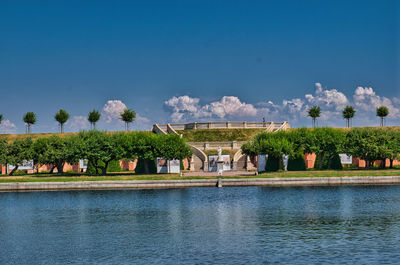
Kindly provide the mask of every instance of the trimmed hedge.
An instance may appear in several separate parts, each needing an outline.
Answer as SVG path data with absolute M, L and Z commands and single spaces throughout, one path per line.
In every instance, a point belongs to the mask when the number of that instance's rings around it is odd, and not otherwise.
M 143 174 L 146 173 L 145 170 L 145 165 L 143 164 L 147 163 L 149 172 L 147 173 L 152 174 L 157 173 L 156 161 L 147 159 L 146 162 L 145 159 L 138 159 L 136 168 L 135 169 L 135 173 L 139 174 Z
M 290 158 L 288 162 L 288 171 L 305 171 L 306 169 L 305 161 L 303 156 L 299 156 L 295 158 Z
M 279 169 L 279 159 L 274 157 L 268 156 L 268 158 L 266 164 L 265 171 L 267 172 L 278 171 Z
M 122 168 L 120 166 L 119 160 L 114 160 L 110 161 L 107 167 L 107 173 L 110 172 L 121 172 L 122 170 Z M 94 175 L 97 174 L 96 171 L 96 170 L 90 162 L 89 161 L 86 172 L 88 174 Z M 99 164 L 99 165 L 104 166 L 104 163 L 100 161 Z M 99 173 L 101 173 L 101 171 L 99 168 Z
M 341 163 L 340 156 L 338 155 L 336 155 L 332 158 L 331 163 L 331 168 L 329 169 L 342 169 L 343 167 Z M 317 155 L 317 157 L 314 165 L 314 169 L 328 169 L 328 160 L 327 156 L 324 156 L 322 163 L 322 168 L 319 168 L 319 159 Z

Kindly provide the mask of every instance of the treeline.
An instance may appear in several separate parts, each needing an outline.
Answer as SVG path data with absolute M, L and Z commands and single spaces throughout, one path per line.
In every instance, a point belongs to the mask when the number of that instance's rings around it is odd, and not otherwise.
M 95 168 L 96 173 L 105 175 L 108 166 L 110 162 L 117 160 L 125 159 L 134 161 L 137 158 L 143 162 L 144 172 L 149 172 L 150 163 L 153 163 L 157 157 L 162 157 L 166 159 L 183 159 L 191 156 L 191 149 L 179 135 L 164 135 L 141 132 L 121 133 L 115 133 L 111 134 L 98 131 L 89 131 L 87 132 L 82 132 L 77 135 L 62 137 L 56 135 L 36 139 L 28 138 L 18 139 L 10 143 L 2 139 L 0 141 L 0 164 L 9 164 L 17 166 L 10 173 L 11 176 L 18 168 L 18 164 L 22 164 L 25 160 L 33 160 L 37 169 L 43 165 L 52 165 L 51 173 L 56 168 L 59 173 L 63 173 L 63 168 L 66 163 L 72 164 L 78 163 L 80 159 L 87 159 L 90 165 Z
M 242 153 L 252 156 L 260 154 L 268 154 L 270 158 L 277 160 L 279 164 L 277 168 L 282 169 L 283 163 L 282 155 L 289 155 L 289 167 L 290 161 L 303 159 L 304 154 L 309 154 L 313 153 L 317 154 L 316 167 L 320 169 L 325 168 L 332 169 L 335 161 L 337 161 L 339 154 L 344 153 L 348 155 L 365 160 L 367 169 L 373 165 L 374 161 L 381 160 L 381 165 L 384 169 L 386 159 L 390 159 L 390 167 L 393 168 L 393 160 L 399 158 L 400 150 L 400 131 L 393 130 L 366 128 L 357 128 L 346 131 L 341 129 L 327 128 L 320 128 L 312 129 L 303 128 L 289 131 L 272 133 L 264 132 L 259 134 L 252 140 L 245 143 L 242 147 Z

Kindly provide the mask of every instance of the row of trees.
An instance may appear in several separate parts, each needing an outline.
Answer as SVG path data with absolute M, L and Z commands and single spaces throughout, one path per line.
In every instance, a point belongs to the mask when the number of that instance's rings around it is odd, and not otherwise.
M 302 128 L 285 132 L 270 133 L 264 132 L 257 135 L 253 140 L 249 141 L 242 146 L 242 152 L 248 155 L 253 156 L 260 154 L 267 154 L 271 157 L 278 159 L 281 168 L 283 155 L 288 155 L 292 158 L 299 158 L 306 154 L 316 153 L 317 157 L 316 163 L 318 168 L 323 168 L 323 161 L 327 161 L 327 168 L 332 168 L 332 162 L 341 152 L 362 159 L 366 161 L 366 167 L 371 167 L 375 161 L 382 160 L 381 166 L 385 167 L 386 158 L 390 160 L 390 167 L 393 167 L 393 161 L 399 157 L 400 151 L 400 131 L 392 130 L 365 128 L 358 128 L 347 131 L 341 129 L 325 128 L 310 129 Z
M 346 106 L 342 112 L 342 116 L 346 121 L 346 127 L 350 127 L 352 119 L 354 118 L 356 111 L 353 106 Z M 319 106 L 312 106 L 308 111 L 308 116 L 312 118 L 312 122 L 314 129 L 316 124 L 316 119 L 320 117 L 321 113 L 321 110 Z M 380 126 L 383 127 L 385 122 L 385 118 L 389 115 L 389 111 L 387 107 L 385 106 L 381 106 L 376 109 L 376 115 L 381 118 L 380 119 Z
M 129 129 L 129 124 L 133 122 L 136 118 L 136 114 L 134 110 L 129 109 L 125 109 L 120 115 L 120 119 L 125 123 L 125 130 L 128 131 Z M 69 120 L 69 114 L 65 109 L 61 109 L 55 114 L 54 118 L 59 124 L 60 132 L 63 133 L 64 131 L 64 124 Z M 36 114 L 33 112 L 28 112 L 23 115 L 23 120 L 26 125 L 26 133 L 31 133 L 31 128 L 37 121 Z M 91 125 L 91 129 L 96 129 L 96 124 L 100 119 L 101 115 L 99 111 L 93 110 L 89 113 L 87 118 Z M 3 115 L 0 114 L 0 125 L 3 119 Z
M 10 172 L 10 176 L 18 169 L 18 165 L 27 160 L 34 160 L 36 168 L 38 168 L 43 165 L 52 165 L 51 174 L 56 167 L 59 173 L 62 173 L 65 163 L 75 164 L 81 159 L 87 159 L 90 165 L 96 169 L 96 173 L 105 175 L 108 164 L 112 161 L 124 159 L 131 160 L 140 159 L 144 164 L 144 171 L 148 174 L 150 163 L 154 162 L 157 157 L 162 157 L 166 159 L 183 159 L 191 156 L 191 149 L 182 138 L 176 135 L 164 135 L 141 132 L 121 133 L 108 133 L 96 131 L 89 131 L 65 137 L 61 137 L 56 135 L 36 139 L 28 138 L 18 139 L 11 143 L 9 143 L 4 140 L 0 140 L 0 164 L 11 164 L 17 166 Z

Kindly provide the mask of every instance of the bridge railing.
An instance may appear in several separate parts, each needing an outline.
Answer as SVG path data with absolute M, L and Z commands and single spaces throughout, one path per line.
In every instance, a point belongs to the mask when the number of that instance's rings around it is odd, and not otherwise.
M 245 122 L 247 121 L 241 122 L 233 122 L 227 121 L 229 122 L 198 122 L 178 124 L 179 123 L 165 124 L 157 124 L 158 127 L 167 132 L 167 127 L 170 126 L 174 130 L 210 129 L 227 129 L 250 128 L 265 128 L 269 131 L 285 130 L 291 126 L 286 122 Z M 154 130 L 155 125 L 153 125 Z

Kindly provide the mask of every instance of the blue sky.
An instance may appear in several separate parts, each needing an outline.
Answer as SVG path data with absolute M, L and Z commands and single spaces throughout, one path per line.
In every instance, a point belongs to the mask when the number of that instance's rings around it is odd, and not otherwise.
M 23 114 L 28 111 L 37 112 L 38 120 L 32 132 L 53 132 L 58 130 L 53 114 L 62 107 L 72 115 L 65 131 L 78 131 L 89 127 L 84 118 L 90 110 L 97 109 L 103 113 L 99 128 L 109 130 L 122 130 L 123 126 L 116 118 L 120 110 L 126 107 L 134 109 L 139 116 L 132 129 L 150 129 L 153 122 L 158 123 L 215 120 L 272 120 L 276 121 L 287 120 L 294 126 L 311 126 L 311 120 L 305 116 L 307 108 L 313 105 L 320 105 L 323 112 L 319 125 L 344 126 L 340 111 L 347 104 L 355 105 L 357 112 L 353 124 L 357 126 L 379 124 L 375 114 L 376 105 L 388 105 L 391 112 L 387 125 L 400 125 L 400 3 L 396 1 L 221 1 L 10 1 L 2 0 L 0 4 L 0 110 L 5 119 L 0 126 L 0 133 L 24 132 Z

